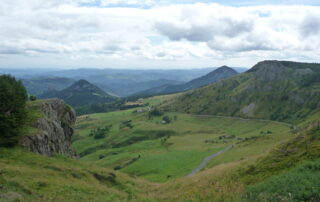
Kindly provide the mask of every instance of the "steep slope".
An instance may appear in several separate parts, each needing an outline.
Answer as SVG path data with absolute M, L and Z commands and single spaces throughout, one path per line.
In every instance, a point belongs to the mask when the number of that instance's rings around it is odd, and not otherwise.
M 39 77 L 37 78 L 27 79 L 23 79 L 21 80 L 23 84 L 27 90 L 28 93 L 32 95 L 38 95 L 51 91 L 58 91 L 66 88 L 71 85 L 75 82 L 75 80 L 67 78 L 59 77 Z
M 146 201 L 141 195 L 138 190 L 145 190 L 150 187 L 150 183 L 132 178 L 119 172 L 96 165 L 94 166 L 91 164 L 68 158 L 61 156 L 48 157 L 33 153 L 17 147 L 9 149 L 4 148 L 0 148 L 0 201 L 6 202 L 9 201 L 66 201 L 70 202 L 85 201 Z
M 166 94 L 180 92 L 186 91 L 204 86 L 213 83 L 222 79 L 230 77 L 235 75 L 238 74 L 235 70 L 231 68 L 226 66 L 223 66 L 209 73 L 204 76 L 194 79 L 186 83 L 178 85 L 165 85 L 158 87 L 149 89 L 136 94 L 134 95 L 137 96 L 147 96 L 159 94 Z
M 168 110 L 199 114 L 207 114 L 258 118 L 291 121 L 300 120 L 306 117 L 320 108 L 320 64 L 301 63 L 282 61 L 264 61 L 257 64 L 247 72 L 231 78 L 220 81 L 216 83 L 184 94 L 171 103 L 163 107 Z
M 77 107 L 87 105 L 101 103 L 113 102 L 113 101 L 117 100 L 117 98 L 106 93 L 102 90 L 96 86 L 92 84 L 87 81 L 82 79 L 74 83 L 74 84 L 67 88 L 61 91 L 55 91 L 40 95 L 39 97 L 42 98 L 54 98 L 54 97 L 62 99 L 67 103 L 73 106 L 73 107 Z

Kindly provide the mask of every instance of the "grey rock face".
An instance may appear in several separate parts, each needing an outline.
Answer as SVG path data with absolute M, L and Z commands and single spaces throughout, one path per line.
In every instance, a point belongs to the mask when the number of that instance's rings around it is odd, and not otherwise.
M 76 157 L 75 152 L 71 148 L 71 139 L 74 132 L 73 126 L 74 126 L 76 120 L 76 116 L 74 111 L 69 107 L 60 99 L 51 99 L 35 104 L 36 106 L 41 112 L 44 115 L 36 121 L 33 126 L 38 130 L 35 134 L 25 136 L 21 138 L 20 143 L 31 151 L 41 154 L 49 156 L 56 154 L 61 154 L 70 157 Z
M 280 63 L 276 61 L 265 61 L 259 63 L 252 68 L 253 71 L 255 71 L 255 74 L 256 78 L 262 80 L 266 81 L 283 80 L 287 79 L 290 74 L 290 68 L 284 66 Z

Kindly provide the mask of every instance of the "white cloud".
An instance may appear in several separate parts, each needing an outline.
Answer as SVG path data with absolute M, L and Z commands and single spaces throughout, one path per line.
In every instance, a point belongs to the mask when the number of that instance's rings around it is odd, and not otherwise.
M 86 6 L 81 3 L 93 4 L 98 1 L 92 0 L 76 0 L 72 1 L 52 0 L 4 0 L 0 6 L 0 67 L 8 64 L 12 65 L 12 60 L 22 55 L 24 60 L 33 64 L 37 61 L 42 62 L 46 58 L 51 61 L 53 56 L 63 58 L 54 64 L 60 65 L 69 64 L 67 60 L 73 60 L 81 66 L 83 61 L 91 61 L 95 65 L 113 64 L 117 65 L 117 61 L 126 61 L 122 65 L 130 66 L 138 61 L 148 61 L 151 66 L 188 64 L 187 61 L 194 66 L 207 66 L 224 63 L 234 64 L 238 66 L 252 64 L 260 60 L 269 59 L 293 59 L 311 61 L 317 61 L 320 47 L 320 7 L 314 6 L 262 6 L 240 7 L 223 6 L 218 4 L 191 4 L 177 5 L 159 4 L 152 0 L 139 1 L 135 0 L 105 0 L 99 1 L 99 5 L 108 6 L 123 4 L 136 7 L 108 7 Z M 149 6 L 147 10 L 136 6 Z M 244 60 L 235 59 L 240 57 Z M 144 67 L 148 63 L 143 63 Z

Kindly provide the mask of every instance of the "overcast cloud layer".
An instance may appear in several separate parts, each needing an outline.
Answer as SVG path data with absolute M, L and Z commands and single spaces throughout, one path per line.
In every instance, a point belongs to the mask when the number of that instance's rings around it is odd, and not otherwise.
M 258 61 L 267 59 L 294 60 L 312 62 L 319 62 L 320 48 L 320 7 L 314 4 L 306 5 L 223 5 L 206 1 L 199 3 L 184 0 L 183 4 L 172 1 L 136 0 L 23 0 L 2 0 L 0 7 L 0 67 L 115 67 L 138 68 L 181 68 L 217 66 L 226 64 L 233 66 L 251 66 Z

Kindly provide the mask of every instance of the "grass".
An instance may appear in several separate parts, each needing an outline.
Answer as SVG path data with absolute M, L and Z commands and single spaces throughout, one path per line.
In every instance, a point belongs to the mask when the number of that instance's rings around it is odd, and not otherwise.
M 320 160 L 318 160 L 314 162 L 305 162 L 293 169 L 292 169 L 285 173 L 278 175 L 272 177 L 263 182 L 249 187 L 245 193 L 243 199 L 244 201 L 253 202 L 259 201 L 263 202 L 272 201 L 291 201 L 295 202 L 302 201 L 320 201 Z
M 244 195 L 244 200 L 248 201 L 320 201 L 319 189 L 320 171 L 320 157 L 319 153 L 320 145 L 320 128 L 317 122 L 315 122 L 310 126 L 297 137 L 287 142 L 271 152 L 268 156 L 264 157 L 254 164 L 250 165 L 238 173 L 242 181 L 250 185 Z
M 137 181 L 125 175 L 115 171 L 97 166 L 93 166 L 79 161 L 60 156 L 56 156 L 51 158 L 28 152 L 20 148 L 8 149 L 0 148 L 0 201 L 90 201 L 126 201 L 133 200 L 141 201 L 145 200 L 137 195 L 136 188 L 139 187 Z M 142 186 L 148 183 L 144 182 Z
M 207 169 L 189 178 L 180 178 L 176 180 L 166 182 L 153 191 L 152 196 L 161 201 L 259 201 L 319 201 L 319 196 L 318 192 L 319 184 L 319 162 L 320 158 L 319 154 L 320 136 L 319 129 L 317 120 L 311 123 L 300 125 L 301 130 L 298 134 L 294 135 L 286 141 L 284 140 L 274 148 L 270 147 L 270 151 L 259 155 L 252 155 L 242 159 L 220 164 Z M 258 143 L 256 139 L 253 144 Z
M 276 201 L 280 199 L 287 199 L 289 190 L 298 190 L 292 199 L 303 200 L 305 196 L 314 197 L 313 190 L 309 187 L 317 187 L 319 179 L 318 168 L 318 161 L 310 167 L 310 163 L 303 164 L 304 161 L 320 159 L 319 153 L 320 147 L 318 121 L 319 114 L 314 114 L 299 126 L 300 133 L 294 133 L 287 125 L 270 121 L 248 120 L 220 117 L 204 117 L 187 114 L 166 112 L 161 116 L 148 117 L 148 106 L 121 111 L 86 115 L 78 117 L 76 125 L 76 135 L 72 146 L 82 155 L 78 160 L 57 156 L 50 158 L 27 152 L 21 148 L 8 149 L 0 148 L 0 201 L 145 201 L 249 201 L 256 198 L 256 201 Z M 235 145 L 232 149 L 212 159 L 202 171 L 191 177 L 186 176 L 201 163 L 204 158 L 221 150 L 230 144 Z M 112 125 L 105 138 L 97 139 L 89 136 L 90 130 Z M 142 101 L 157 104 L 170 102 L 171 96 L 161 96 L 148 99 Z M 168 124 L 162 123 L 163 116 L 169 116 L 173 121 Z M 133 127 L 121 127 L 122 123 L 130 120 Z M 307 179 L 300 185 L 295 183 L 294 179 Z M 35 119 L 40 116 L 35 111 L 30 112 Z
M 73 147 L 81 156 L 80 160 L 86 162 L 93 162 L 99 165 L 111 168 L 116 168 L 132 176 L 141 177 L 154 182 L 164 182 L 176 179 L 185 176 L 201 163 L 204 158 L 223 149 L 227 146 L 232 144 L 236 145 L 233 149 L 213 159 L 206 167 L 209 168 L 223 164 L 261 155 L 280 142 L 292 137 L 289 127 L 275 122 L 265 122 L 254 120 L 245 120 L 228 118 L 208 117 L 199 117 L 187 114 L 175 113 L 166 113 L 162 116 L 156 116 L 149 119 L 147 111 L 141 110 L 141 113 L 135 113 L 136 109 L 106 113 L 92 114 L 79 117 L 76 126 L 76 134 L 80 137 L 73 143 Z M 112 125 L 111 129 L 106 138 L 97 140 L 89 136 L 90 130 L 108 125 Z M 160 97 L 151 98 L 145 102 L 161 103 L 166 102 L 173 97 L 160 96 Z M 166 135 L 162 136 L 154 136 L 160 131 L 172 131 L 170 137 L 165 140 Z M 121 122 L 131 120 L 132 128 L 120 128 Z M 162 118 L 163 116 L 167 116 L 171 117 L 173 121 L 168 124 L 162 124 Z M 264 134 L 269 130 L 273 134 Z

